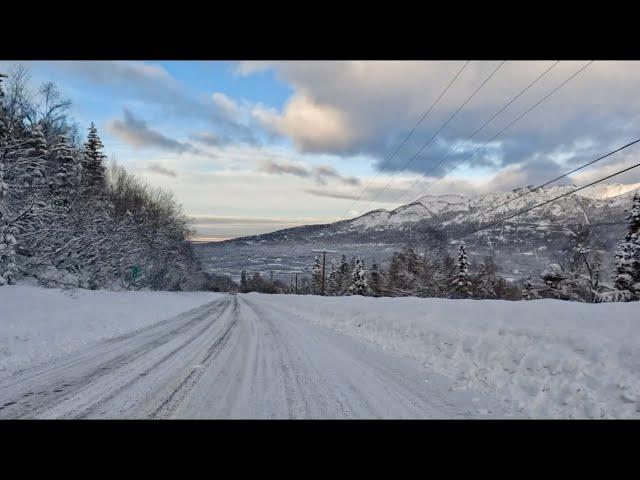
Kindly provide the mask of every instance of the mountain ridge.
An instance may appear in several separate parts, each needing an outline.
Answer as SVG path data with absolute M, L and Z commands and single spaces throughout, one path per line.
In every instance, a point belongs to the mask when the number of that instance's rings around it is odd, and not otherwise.
M 307 225 L 213 243 L 198 245 L 199 250 L 212 268 L 222 265 L 235 277 L 242 268 L 253 270 L 262 265 L 265 271 L 277 264 L 287 265 L 286 258 L 297 258 L 290 268 L 305 269 L 312 256 L 308 247 L 337 250 L 348 255 L 359 255 L 369 262 L 375 259 L 384 264 L 394 252 L 409 243 L 423 252 L 444 245 L 452 254 L 457 246 L 456 239 L 482 226 L 488 226 L 506 216 L 544 202 L 575 189 L 572 185 L 546 187 L 535 190 L 531 186 L 518 188 L 505 192 L 470 195 L 457 194 L 425 195 L 410 203 L 391 210 L 381 209 L 372 210 L 354 218 L 331 223 Z M 630 207 L 633 195 L 640 190 L 640 184 L 603 184 L 580 191 L 464 238 L 471 256 L 478 258 L 490 255 L 503 264 L 503 273 L 517 276 L 523 271 L 539 272 L 549 263 L 559 263 L 562 259 L 562 254 L 578 225 L 588 225 L 592 232 L 591 238 L 595 246 L 603 252 L 603 266 L 610 269 L 615 247 L 626 231 L 625 210 Z

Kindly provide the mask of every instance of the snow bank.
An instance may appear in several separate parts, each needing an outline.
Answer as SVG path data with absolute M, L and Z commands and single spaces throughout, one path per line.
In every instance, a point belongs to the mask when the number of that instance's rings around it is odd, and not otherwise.
M 282 296 L 260 295 L 260 301 L 278 309 L 278 303 L 290 306 L 301 321 L 309 320 L 346 334 L 369 341 L 402 355 L 412 357 L 437 372 L 455 378 L 455 388 L 492 391 L 513 410 L 534 418 L 640 418 L 640 303 L 591 304 L 546 300 L 516 302 L 404 298 L 388 298 L 289 296 L 284 303 Z
M 41 363 L 88 344 L 123 334 L 166 319 L 211 301 L 219 294 L 204 292 L 126 292 L 48 289 L 32 286 L 19 285 L 0 287 L 0 376 L 4 376 L 35 363 Z

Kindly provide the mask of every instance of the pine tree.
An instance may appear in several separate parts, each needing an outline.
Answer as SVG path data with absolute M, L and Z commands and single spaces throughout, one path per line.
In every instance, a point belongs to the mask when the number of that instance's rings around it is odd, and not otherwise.
M 352 281 L 350 286 L 348 290 L 350 295 L 367 295 L 368 293 L 367 276 L 365 267 L 363 261 L 359 257 L 355 257 L 354 266 L 352 273 Z
M 630 292 L 632 297 L 637 299 L 640 298 L 640 193 L 635 193 L 631 210 L 628 219 L 628 231 L 626 237 L 620 244 L 615 253 L 615 262 L 616 268 L 615 285 L 618 290 Z
M 472 290 L 472 284 L 470 278 L 469 267 L 469 263 L 464 242 L 459 243 L 458 258 L 458 271 L 453 282 L 453 289 L 456 295 L 464 298 L 471 296 Z

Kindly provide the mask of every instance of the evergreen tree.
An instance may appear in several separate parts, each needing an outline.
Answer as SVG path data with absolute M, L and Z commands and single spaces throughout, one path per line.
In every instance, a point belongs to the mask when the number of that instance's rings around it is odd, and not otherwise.
M 330 265 L 329 273 L 327 283 L 327 293 L 330 295 L 338 295 L 340 292 L 340 287 L 338 275 L 338 270 L 333 260 Z
M 616 268 L 615 281 L 615 286 L 618 290 L 630 292 L 629 298 L 640 299 L 640 193 L 635 193 L 631 210 L 628 219 L 628 231 L 625 238 L 618 247 L 615 253 L 615 264 Z
M 314 294 L 321 294 L 322 274 L 322 268 L 319 256 L 315 256 L 312 268 L 312 286 Z
M 51 182 L 51 187 L 54 192 L 56 203 L 62 206 L 67 206 L 78 196 L 81 178 L 81 164 L 75 156 L 73 147 L 66 136 L 59 136 L 51 152 L 51 158 L 52 164 L 51 173 L 52 177 Z
M 348 290 L 350 295 L 367 295 L 368 293 L 367 276 L 365 267 L 363 261 L 359 257 L 355 257 L 354 266 L 352 273 L 352 281 L 350 286 Z
M 453 290 L 456 296 L 463 297 L 463 298 L 471 296 L 472 290 L 472 284 L 470 278 L 469 263 L 464 242 L 459 243 L 458 258 L 458 271 L 453 282 Z
M 338 293 L 342 294 L 348 286 L 350 281 L 351 271 L 346 255 L 343 254 L 341 257 L 340 265 L 338 270 L 336 284 Z
M 396 252 L 393 256 L 390 264 L 387 276 L 387 288 L 399 295 L 417 295 L 423 292 L 426 286 L 423 282 L 424 272 L 424 261 L 411 246 L 405 246 L 400 252 Z
M 378 264 L 374 260 L 371 267 L 369 288 L 372 295 L 376 297 L 382 296 L 382 275 L 378 268 Z
M 98 201 L 103 200 L 104 193 L 106 192 L 106 179 L 104 162 L 106 157 L 102 151 L 103 145 L 98 135 L 94 124 L 91 123 L 86 142 L 84 146 L 84 153 L 82 163 L 82 181 L 84 189 L 87 195 Z
M 36 187 L 42 184 L 44 179 L 46 164 L 47 146 L 47 142 L 40 125 L 36 124 L 31 130 L 29 136 L 22 149 L 19 153 L 20 168 L 16 169 L 18 174 L 16 179 L 18 184 L 28 189 L 31 187 Z
M 191 289 L 197 285 L 207 288 L 212 276 L 203 272 L 188 240 L 192 234 L 188 220 L 169 193 L 148 187 L 120 167 L 105 171 L 103 148 L 94 125 L 90 129 L 84 149 L 78 146 L 67 137 L 75 131 L 69 124 L 67 114 L 69 103 L 61 98 L 54 84 L 45 84 L 39 91 L 39 97 L 29 97 L 25 82 L 26 76 L 22 70 L 20 76 L 13 75 L 10 96 L 5 96 L 2 81 L 5 77 L 0 74 L 0 284 L 13 283 L 18 273 L 33 276 L 46 285 L 96 288 L 109 286 L 118 280 L 124 288 Z M 130 274 L 135 265 L 142 273 L 132 283 Z
M 244 269 L 241 271 L 241 275 L 240 284 L 241 292 L 246 292 L 248 287 L 246 272 Z

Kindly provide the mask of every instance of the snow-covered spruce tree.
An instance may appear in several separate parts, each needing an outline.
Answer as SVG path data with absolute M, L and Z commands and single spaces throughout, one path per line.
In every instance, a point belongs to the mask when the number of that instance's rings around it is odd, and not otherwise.
M 355 257 L 354 267 L 352 273 L 352 280 L 351 284 L 348 289 L 348 293 L 351 295 L 366 295 L 369 293 L 367 281 L 367 275 L 364 263 L 359 257 Z
M 377 297 L 382 296 L 382 274 L 375 260 L 374 260 L 372 264 L 370 273 L 369 278 L 370 276 L 369 288 L 371 295 Z
M 351 275 L 351 271 L 346 255 L 343 254 L 341 257 L 340 264 L 338 270 L 336 283 L 339 294 L 343 293 L 350 284 Z
M 424 293 L 427 286 L 424 281 L 424 276 L 425 266 L 424 261 L 415 251 L 412 246 L 405 246 L 401 251 L 394 254 L 391 260 L 386 279 L 386 285 L 390 292 L 396 295 L 419 295 Z
M 103 145 L 97 133 L 95 126 L 92 122 L 84 145 L 82 159 L 81 192 L 83 207 L 87 213 L 80 228 L 83 230 L 83 240 L 79 246 L 83 252 L 82 266 L 84 282 L 87 287 L 93 289 L 107 285 L 110 277 L 117 275 L 118 245 L 113 234 L 112 204 L 109 202 L 106 169 L 104 163 L 106 157 L 102 151 Z
M 25 188 L 29 195 L 33 193 L 30 189 L 44 184 L 44 179 L 46 164 L 46 158 L 48 146 L 40 124 L 36 124 L 31 129 L 27 138 L 18 154 L 16 173 L 15 175 L 17 183 Z
M 322 267 L 319 256 L 315 256 L 312 268 L 312 283 L 313 293 L 317 295 L 321 293 L 322 283 Z
M 71 204 L 73 199 L 78 198 L 81 181 L 81 176 L 82 166 L 67 136 L 61 134 L 51 149 L 50 161 L 51 165 L 51 175 L 50 184 L 52 189 L 56 204 L 63 206 L 67 206 Z
M 467 256 L 465 243 L 461 242 L 459 245 L 458 254 L 458 270 L 452 284 L 452 288 L 454 296 L 462 298 L 470 297 L 472 293 L 472 287 L 471 276 L 469 270 L 469 261 Z
M 338 280 L 338 270 L 333 260 L 330 265 L 328 278 L 327 281 L 327 294 L 332 295 L 338 295 L 340 292 L 340 286 Z
M 102 151 L 104 147 L 98 135 L 94 123 L 91 123 L 86 143 L 84 145 L 84 152 L 82 162 L 83 171 L 82 178 L 82 184 L 83 188 L 87 194 L 95 199 L 102 199 L 106 191 L 106 174 L 104 162 L 106 157 Z
M 627 234 L 616 250 L 615 255 L 615 286 L 617 290 L 630 292 L 629 299 L 640 299 L 640 193 L 635 193 L 631 210 L 628 219 L 628 230 Z

